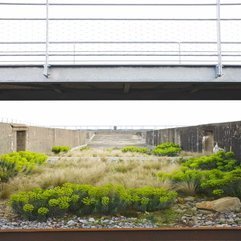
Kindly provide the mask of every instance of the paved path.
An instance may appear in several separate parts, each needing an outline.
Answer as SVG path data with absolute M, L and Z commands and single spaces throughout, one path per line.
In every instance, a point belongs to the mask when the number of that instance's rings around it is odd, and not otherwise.
M 144 139 L 139 135 L 133 134 L 135 133 L 122 132 L 118 132 L 112 131 L 114 132 L 97 132 L 92 141 L 87 145 L 93 148 L 101 148 L 116 147 L 120 148 L 120 147 L 133 145 L 136 146 L 145 146 L 145 139 Z

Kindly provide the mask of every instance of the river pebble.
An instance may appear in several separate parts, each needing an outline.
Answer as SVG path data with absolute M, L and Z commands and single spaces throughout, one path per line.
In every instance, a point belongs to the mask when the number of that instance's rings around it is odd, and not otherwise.
M 0 229 L 54 229 L 59 228 L 63 229 L 68 228 L 72 228 L 97 229 L 106 228 L 110 229 L 115 228 L 155 228 L 164 226 L 167 227 L 165 223 L 160 224 L 151 219 L 144 218 L 140 219 L 133 217 L 116 216 L 112 217 L 108 216 L 98 217 L 76 217 L 78 216 L 65 217 L 61 219 L 53 218 L 49 218 L 46 222 L 30 221 L 22 220 L 12 213 L 4 209 L 5 205 L 1 205 L 2 209 L 0 209 Z M 235 212 L 221 213 L 198 209 L 196 207 L 196 203 L 202 201 L 202 200 L 191 197 L 187 197 L 187 198 L 176 203 L 172 208 L 178 217 L 170 226 L 173 227 L 241 227 L 241 212 Z
M 50 218 L 45 222 L 29 221 L 25 221 L 19 220 L 11 221 L 5 218 L 0 218 L 0 229 L 52 229 L 59 228 L 63 229 L 68 228 L 87 228 L 85 229 L 96 228 L 98 229 L 101 228 L 153 228 L 158 227 L 148 220 L 144 219 L 140 220 L 136 218 L 128 218 L 121 216 L 122 217 L 105 218 L 101 218 L 97 219 L 93 218 L 85 218 L 71 217 L 71 219 L 63 220 L 56 219 Z

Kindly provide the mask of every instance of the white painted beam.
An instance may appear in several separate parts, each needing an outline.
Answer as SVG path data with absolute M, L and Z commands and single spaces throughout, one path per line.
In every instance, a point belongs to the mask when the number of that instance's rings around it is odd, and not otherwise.
M 73 82 L 87 83 L 90 82 L 171 82 L 221 82 L 219 83 L 228 82 L 241 82 L 241 66 L 224 66 L 223 71 L 223 76 L 219 78 L 216 77 L 216 66 L 51 66 L 49 70 L 49 76 L 47 80 L 43 75 L 43 66 L 0 66 L 0 83 L 33 83 L 37 82 L 39 83 L 50 82 L 54 83 Z

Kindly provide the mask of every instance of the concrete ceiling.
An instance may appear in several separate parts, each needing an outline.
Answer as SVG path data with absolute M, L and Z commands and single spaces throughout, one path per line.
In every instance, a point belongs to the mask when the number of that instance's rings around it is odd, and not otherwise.
M 159 83 L 155 82 L 145 83 L 141 82 L 141 83 L 136 82 L 132 83 L 123 82 L 105 83 L 99 82 L 77 83 L 79 82 L 71 83 L 72 82 L 64 83 L 0 83 L 0 100 L 241 100 L 241 83 L 208 83 L 204 82 L 200 83 L 186 83 L 174 83 L 166 82 Z

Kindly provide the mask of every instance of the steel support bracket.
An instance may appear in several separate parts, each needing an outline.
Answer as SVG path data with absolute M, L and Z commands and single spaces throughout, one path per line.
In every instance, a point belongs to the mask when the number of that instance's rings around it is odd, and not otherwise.
M 222 77 L 223 73 L 223 66 L 219 64 L 217 65 L 216 66 L 216 78 L 218 78 Z
M 49 69 L 50 65 L 45 64 L 44 67 L 43 71 L 43 75 L 47 78 L 49 77 Z

